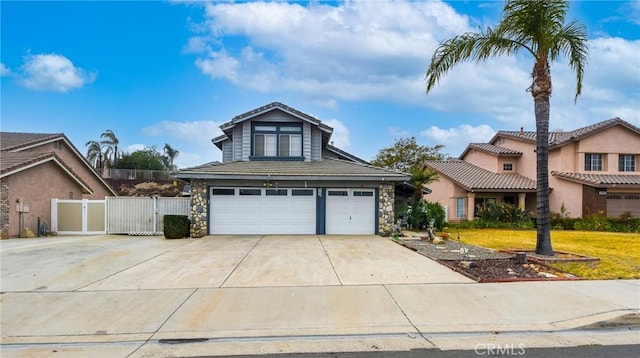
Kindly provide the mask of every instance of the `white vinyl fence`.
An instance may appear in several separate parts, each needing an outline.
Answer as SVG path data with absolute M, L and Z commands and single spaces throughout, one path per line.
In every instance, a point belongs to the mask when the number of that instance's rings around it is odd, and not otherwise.
M 185 215 L 190 216 L 190 197 L 175 198 L 171 197 L 106 197 L 105 200 L 74 200 L 52 199 L 51 230 L 63 234 L 98 234 L 102 233 L 115 234 L 144 235 L 163 235 L 163 221 L 164 215 Z

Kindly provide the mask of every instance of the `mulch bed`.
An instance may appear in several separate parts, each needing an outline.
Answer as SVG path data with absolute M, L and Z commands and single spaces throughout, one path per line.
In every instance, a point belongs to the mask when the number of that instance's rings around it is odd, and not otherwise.
M 580 278 L 553 268 L 529 256 L 529 261 L 525 264 L 516 263 L 515 252 L 503 252 L 468 244 L 453 240 L 447 240 L 443 243 L 434 244 L 430 241 L 420 239 L 419 237 L 400 238 L 396 241 L 402 245 L 442 264 L 478 282 L 507 282 L 528 281 L 575 280 Z M 473 262 L 472 267 L 466 268 L 460 267 L 460 261 Z

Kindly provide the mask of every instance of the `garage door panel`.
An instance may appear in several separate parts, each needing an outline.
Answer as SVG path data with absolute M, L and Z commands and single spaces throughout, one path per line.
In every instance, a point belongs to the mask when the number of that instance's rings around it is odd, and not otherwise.
M 375 190 L 351 189 L 327 189 L 326 207 L 327 211 L 326 218 L 326 234 L 375 234 Z
M 626 193 L 611 193 L 607 198 L 607 216 L 612 217 L 621 217 L 619 216 L 626 213 L 630 213 L 634 217 L 640 217 L 640 194 Z
M 315 189 L 304 189 L 304 193 L 295 192 L 299 195 L 293 195 L 293 190 L 302 190 L 295 189 L 233 188 L 233 195 L 215 195 L 219 193 L 230 194 L 229 188 L 213 188 L 211 192 L 210 233 L 215 234 L 316 234 L 316 216 Z

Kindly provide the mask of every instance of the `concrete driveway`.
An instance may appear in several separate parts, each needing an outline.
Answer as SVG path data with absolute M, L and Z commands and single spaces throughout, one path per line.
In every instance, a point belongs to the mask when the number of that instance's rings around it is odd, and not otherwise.
M 508 329 L 518 331 L 564 329 L 638 310 L 639 281 L 600 282 L 582 287 L 577 283 L 478 284 L 388 239 L 374 236 L 213 236 L 200 239 L 168 240 L 156 237 L 103 236 L 66 238 L 0 240 L 1 281 L 0 310 L 2 342 L 1 357 L 50 356 L 93 356 L 130 357 L 267 353 L 310 351 L 397 350 L 431 348 L 440 340 L 445 347 L 447 340 L 437 336 L 437 332 L 488 332 Z M 531 313 L 521 307 L 537 307 Z

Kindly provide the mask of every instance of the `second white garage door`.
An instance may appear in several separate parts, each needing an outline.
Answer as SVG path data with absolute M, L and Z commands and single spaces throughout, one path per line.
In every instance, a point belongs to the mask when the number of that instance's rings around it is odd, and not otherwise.
M 371 189 L 327 189 L 326 204 L 326 234 L 375 234 L 375 190 Z
M 316 234 L 316 206 L 315 189 L 293 189 L 289 188 L 281 189 L 247 188 L 211 188 L 210 195 L 210 234 Z

